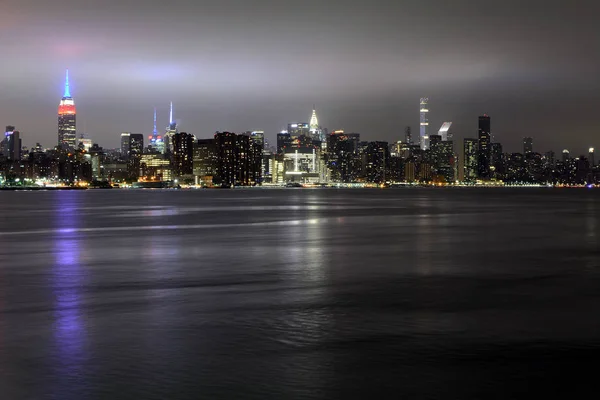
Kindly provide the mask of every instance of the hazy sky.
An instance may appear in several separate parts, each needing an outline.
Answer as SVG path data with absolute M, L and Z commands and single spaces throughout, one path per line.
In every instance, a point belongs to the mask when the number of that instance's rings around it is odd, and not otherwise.
M 27 146 L 40 142 L 47 147 L 57 142 L 57 106 L 62 94 L 65 67 L 70 68 L 71 92 L 77 104 L 78 132 L 83 132 L 104 147 L 117 147 L 120 131 L 152 133 L 152 107 L 157 106 L 160 131 L 167 125 L 169 101 L 173 100 L 180 129 L 207 138 L 218 130 L 264 130 L 270 140 L 290 121 L 308 122 L 314 102 L 323 127 L 362 133 L 364 140 L 402 140 L 404 127 L 409 124 L 417 135 L 419 97 L 430 96 L 430 123 L 434 131 L 446 120 L 453 121 L 457 138 L 476 136 L 478 114 L 491 114 L 493 135 L 510 151 L 521 151 L 521 137 L 533 135 L 535 151 L 570 149 L 573 154 L 583 154 L 590 145 L 600 148 L 600 47 L 600 2 L 592 0 L 522 0 L 516 1 L 414 0 L 287 0 L 101 0 L 1 0 L 0 5 L 0 125 L 17 125 Z

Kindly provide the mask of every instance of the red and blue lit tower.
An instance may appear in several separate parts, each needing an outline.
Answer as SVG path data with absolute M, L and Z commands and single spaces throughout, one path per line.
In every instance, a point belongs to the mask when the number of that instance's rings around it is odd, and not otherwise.
M 76 148 L 77 143 L 76 132 L 76 109 L 74 101 L 70 93 L 68 69 L 66 72 L 65 87 L 64 94 L 59 104 L 58 111 L 58 143 L 59 147 L 68 148 Z

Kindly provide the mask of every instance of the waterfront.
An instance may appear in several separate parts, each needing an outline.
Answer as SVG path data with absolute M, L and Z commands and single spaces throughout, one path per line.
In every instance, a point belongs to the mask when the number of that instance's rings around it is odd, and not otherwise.
M 578 396 L 594 389 L 596 360 L 600 352 L 600 250 L 600 191 L 593 189 L 414 189 L 387 190 L 335 189 L 150 191 L 146 190 L 7 192 L 0 193 L 0 390 L 7 399 L 112 399 L 279 398 L 359 398 L 384 396 L 422 398 L 511 398 L 535 395 Z

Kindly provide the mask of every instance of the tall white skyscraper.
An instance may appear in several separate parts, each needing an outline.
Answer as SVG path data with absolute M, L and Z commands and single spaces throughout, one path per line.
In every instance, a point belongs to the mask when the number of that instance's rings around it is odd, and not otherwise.
M 313 104 L 313 108 L 311 117 L 309 125 L 311 134 L 312 133 L 315 134 L 318 132 L 319 128 L 318 119 L 317 120 L 316 110 Z
M 317 118 L 315 106 L 313 104 L 313 109 L 309 125 L 309 131 L 313 139 L 318 140 L 322 142 L 322 146 L 326 146 L 326 137 L 323 130 L 319 124 Z
M 438 136 L 439 134 L 441 136 L 441 140 L 444 141 L 452 140 L 452 134 L 450 130 L 452 125 L 452 122 L 444 122 L 438 132 Z
M 421 98 L 420 101 L 420 141 L 421 149 L 424 150 L 430 149 L 429 148 L 428 124 L 429 125 L 428 119 L 428 115 L 429 111 L 428 106 L 429 98 Z

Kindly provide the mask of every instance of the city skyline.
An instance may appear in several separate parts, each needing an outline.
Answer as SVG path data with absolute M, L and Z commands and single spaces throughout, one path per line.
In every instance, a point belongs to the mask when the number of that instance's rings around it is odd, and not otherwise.
M 69 70 L 66 68 L 65 79 L 63 85 L 64 94 L 59 105 L 59 125 L 58 142 L 61 143 L 61 139 L 64 135 L 64 121 L 65 115 L 71 115 L 73 119 L 67 122 L 71 125 L 67 128 L 70 130 L 75 130 L 75 107 L 74 100 L 70 92 Z M 157 129 L 157 106 L 152 107 L 152 131 L 148 134 L 145 129 L 140 132 L 132 130 L 121 130 L 121 133 L 128 133 L 137 132 L 151 140 L 157 136 L 161 137 L 170 132 L 174 133 L 179 126 L 179 119 L 173 117 L 173 101 L 169 102 L 169 114 L 164 132 Z M 429 126 L 429 98 L 420 98 L 420 105 L 418 110 L 419 114 L 420 135 L 416 144 L 420 144 L 421 148 L 428 148 L 429 136 L 432 127 Z M 85 137 L 87 140 L 91 140 L 95 143 L 100 144 L 104 144 L 99 142 L 88 133 L 77 130 L 76 132 L 77 138 L 72 134 L 69 142 L 68 146 L 74 147 L 74 140 Z M 316 111 L 316 107 L 313 103 L 310 119 L 311 133 L 316 124 L 320 126 L 317 121 Z M 453 122 L 444 121 L 440 127 L 438 134 L 442 134 L 443 130 L 448 131 Z M 455 139 L 469 139 L 480 136 L 478 132 L 476 135 L 460 135 L 460 132 Z M 397 140 L 393 139 L 387 142 L 392 143 L 399 141 L 405 142 L 406 132 L 404 131 Z M 276 143 L 276 134 L 287 129 L 283 129 L 280 131 L 274 132 L 271 139 L 267 135 L 267 140 L 272 143 Z M 541 153 L 548 151 L 563 151 L 569 149 L 548 149 L 540 150 L 538 147 L 534 152 Z M 498 141 L 498 136 L 493 130 L 489 133 L 491 142 Z M 521 142 L 527 139 L 530 141 L 530 146 L 532 146 L 535 138 L 531 137 L 523 137 Z M 229 131 L 233 132 L 233 130 L 222 129 L 218 129 L 214 132 Z M 236 132 L 248 132 L 251 130 L 243 129 Z M 205 133 L 205 137 L 211 137 L 212 133 Z M 203 134 L 191 133 L 200 138 Z M 519 152 L 519 148 L 514 151 L 509 151 L 506 153 Z M 304 121 L 301 119 L 297 119 L 292 122 L 299 122 Z M 121 145 L 119 143 L 113 148 L 117 148 Z M 404 127 L 405 131 L 407 127 L 413 125 L 407 125 Z M 355 132 L 350 130 L 345 132 L 350 133 Z M 593 146 L 587 146 L 588 149 L 595 147 Z M 193 131 L 194 128 L 190 129 L 182 129 Z M 484 113 L 485 117 L 489 114 Z M 27 147 L 26 142 L 24 147 Z M 581 154 L 584 155 L 583 151 Z M 38 141 L 37 143 L 42 143 Z
M 308 122 L 312 104 L 316 104 L 322 127 L 360 133 L 367 140 L 401 141 L 407 124 L 417 133 L 416 98 L 430 97 L 430 135 L 445 121 L 452 121 L 456 140 L 477 136 L 476 117 L 485 113 L 494 116 L 494 136 L 510 151 L 520 151 L 523 137 L 533 137 L 537 151 L 569 149 L 574 153 L 584 153 L 588 147 L 595 147 L 600 125 L 593 113 L 600 105 L 596 95 L 600 88 L 595 72 L 600 61 L 595 53 L 577 51 L 576 47 L 595 48 L 599 38 L 593 33 L 596 4 L 588 1 L 576 6 L 543 1 L 543 13 L 528 13 L 518 1 L 484 2 L 475 8 L 465 2 L 421 4 L 414 2 L 377 1 L 370 4 L 334 1 L 327 9 L 314 0 L 276 6 L 268 0 L 245 2 L 231 0 L 217 3 L 176 1 L 170 6 L 145 2 L 105 2 L 99 11 L 73 1 L 61 0 L 48 4 L 9 0 L 1 18 L 3 35 L 19 40 L 5 40 L 0 47 L 13 64 L 0 77 L 4 89 L 0 117 L 4 125 L 18 125 L 28 147 L 39 141 L 46 146 L 53 144 L 57 93 L 61 93 L 64 68 L 71 69 L 73 95 L 78 103 L 78 134 L 84 133 L 106 147 L 117 147 L 120 131 L 151 134 L 153 108 L 158 107 L 158 126 L 165 127 L 168 102 L 175 102 L 181 128 L 205 138 L 217 131 L 263 130 L 270 142 L 291 121 Z M 67 35 L 61 21 L 70 20 L 69 30 L 77 34 Z M 414 35 L 423 26 L 427 33 Z M 16 25 L 29 28 L 17 31 Z

